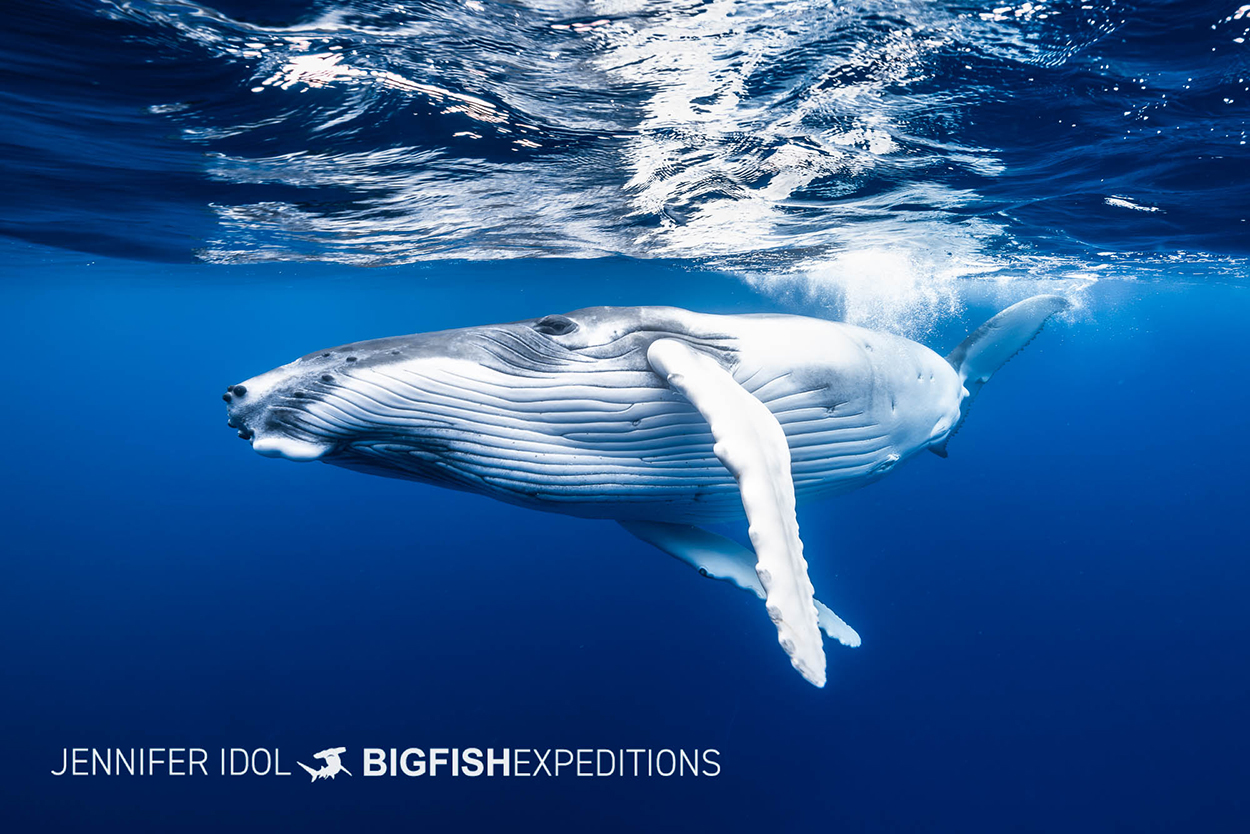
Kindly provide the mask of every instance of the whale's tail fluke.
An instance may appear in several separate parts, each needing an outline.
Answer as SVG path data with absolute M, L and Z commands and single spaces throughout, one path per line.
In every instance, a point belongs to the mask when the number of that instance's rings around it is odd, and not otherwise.
M 949 440 L 961 427 L 974 400 L 984 385 L 998 369 L 1036 337 L 1050 317 L 1070 307 L 1069 301 L 1059 296 L 1051 295 L 1038 295 L 1017 303 L 997 314 L 978 328 L 945 358 L 959 374 L 968 394 L 962 400 L 959 420 L 942 441 L 931 446 L 930 450 L 942 457 L 947 457 L 946 446 Z

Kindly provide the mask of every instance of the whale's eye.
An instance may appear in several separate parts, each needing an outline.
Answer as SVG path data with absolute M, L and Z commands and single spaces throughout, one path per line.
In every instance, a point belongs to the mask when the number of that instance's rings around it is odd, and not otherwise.
M 706 568 L 701 566 L 698 569 L 699 574 L 704 577 L 708 577 L 709 574 Z
M 574 321 L 563 315 L 547 315 L 533 325 L 533 329 L 546 335 L 557 336 L 566 335 L 576 330 L 578 326 Z

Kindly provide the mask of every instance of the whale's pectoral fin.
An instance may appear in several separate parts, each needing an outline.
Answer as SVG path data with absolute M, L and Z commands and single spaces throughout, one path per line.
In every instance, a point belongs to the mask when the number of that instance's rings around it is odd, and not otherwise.
M 857 631 L 848 624 L 818 599 L 814 599 L 814 603 L 817 610 L 819 625 L 826 635 L 836 640 L 843 645 L 854 648 L 861 646 L 861 639 Z
M 735 541 L 695 526 L 654 521 L 620 521 L 621 526 L 635 536 L 696 569 L 703 576 L 728 582 L 762 599 L 767 596 L 755 572 L 756 555 Z M 830 637 L 847 646 L 856 647 L 860 645 L 860 637 L 854 630 L 819 600 L 814 600 L 820 628 Z
M 997 370 L 1027 345 L 1038 335 L 1049 318 L 1071 306 L 1063 297 L 1052 295 L 1041 295 L 1026 299 L 1002 311 L 984 323 L 945 357 L 958 374 L 968 393 L 961 402 L 959 420 L 942 441 L 929 447 L 936 454 L 946 458 L 946 446 L 949 440 L 961 427 L 976 396 Z
M 789 656 L 794 667 L 810 682 L 819 687 L 825 684 L 825 658 L 814 601 L 814 590 L 808 575 L 796 517 L 790 455 L 784 431 L 766 406 L 740 386 L 716 360 L 675 339 L 661 339 L 651 344 L 647 355 L 651 367 L 688 400 L 707 421 L 715 441 L 714 454 L 737 480 L 756 556 L 756 571 L 766 595 L 766 607 L 778 630 L 778 640 Z
M 665 522 L 643 521 L 620 521 L 621 526 L 635 536 L 696 569 L 703 576 L 728 582 L 756 595 L 761 600 L 767 597 L 755 571 L 756 558 L 754 553 L 735 541 L 695 526 Z

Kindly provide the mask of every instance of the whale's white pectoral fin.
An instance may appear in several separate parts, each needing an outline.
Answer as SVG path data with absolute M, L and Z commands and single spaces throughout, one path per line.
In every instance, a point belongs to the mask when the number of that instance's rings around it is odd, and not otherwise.
M 696 569 L 703 576 L 728 582 L 762 599 L 766 596 L 755 570 L 756 555 L 737 542 L 699 527 L 665 522 L 643 521 L 620 521 L 621 526 L 635 536 Z M 847 646 L 858 647 L 861 641 L 857 633 L 817 598 L 814 603 L 817 610 L 819 626 L 828 636 Z
M 819 626 L 828 636 L 849 647 L 859 647 L 861 643 L 860 635 L 850 626 L 817 598 L 814 603 L 818 613 Z
M 635 536 L 696 569 L 701 575 L 731 583 L 763 600 L 767 597 L 755 571 L 756 555 L 735 541 L 695 526 L 665 522 L 643 521 L 620 521 L 621 526 Z
M 814 600 L 814 590 L 808 575 L 796 518 L 790 454 L 783 429 L 765 405 L 741 387 L 715 359 L 676 339 L 661 339 L 651 344 L 647 354 L 650 366 L 687 399 L 707 421 L 715 441 L 714 452 L 738 483 L 756 557 L 756 571 L 766 594 L 766 607 L 778 630 L 778 639 L 796 669 L 811 683 L 821 688 L 825 683 L 825 658 Z

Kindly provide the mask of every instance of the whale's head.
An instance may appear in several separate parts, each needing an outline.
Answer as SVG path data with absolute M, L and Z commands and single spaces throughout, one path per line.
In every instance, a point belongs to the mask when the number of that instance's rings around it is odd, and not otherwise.
M 341 453 L 359 436 L 377 432 L 385 423 L 371 411 L 380 381 L 416 355 L 428 357 L 432 352 L 420 337 L 401 337 L 356 343 L 314 352 L 287 364 L 228 387 L 222 396 L 227 404 L 228 424 L 261 455 L 296 461 L 324 460 Z
M 261 455 L 299 461 L 319 460 L 334 450 L 337 440 L 308 419 L 309 415 L 303 402 L 320 386 L 333 381 L 333 374 L 327 361 L 323 373 L 318 375 L 311 356 L 298 360 L 228 387 L 222 397 L 227 404 L 227 423 Z
M 261 455 L 297 461 L 319 461 L 395 476 L 446 479 L 444 462 L 452 436 L 467 444 L 485 432 L 505 438 L 528 422 L 550 423 L 552 413 L 568 409 L 567 401 L 584 397 L 596 372 L 606 372 L 604 384 L 664 387 L 646 364 L 646 346 L 657 337 L 683 328 L 683 312 L 662 308 L 595 308 L 509 323 L 364 341 L 315 352 L 227 388 L 228 424 Z

